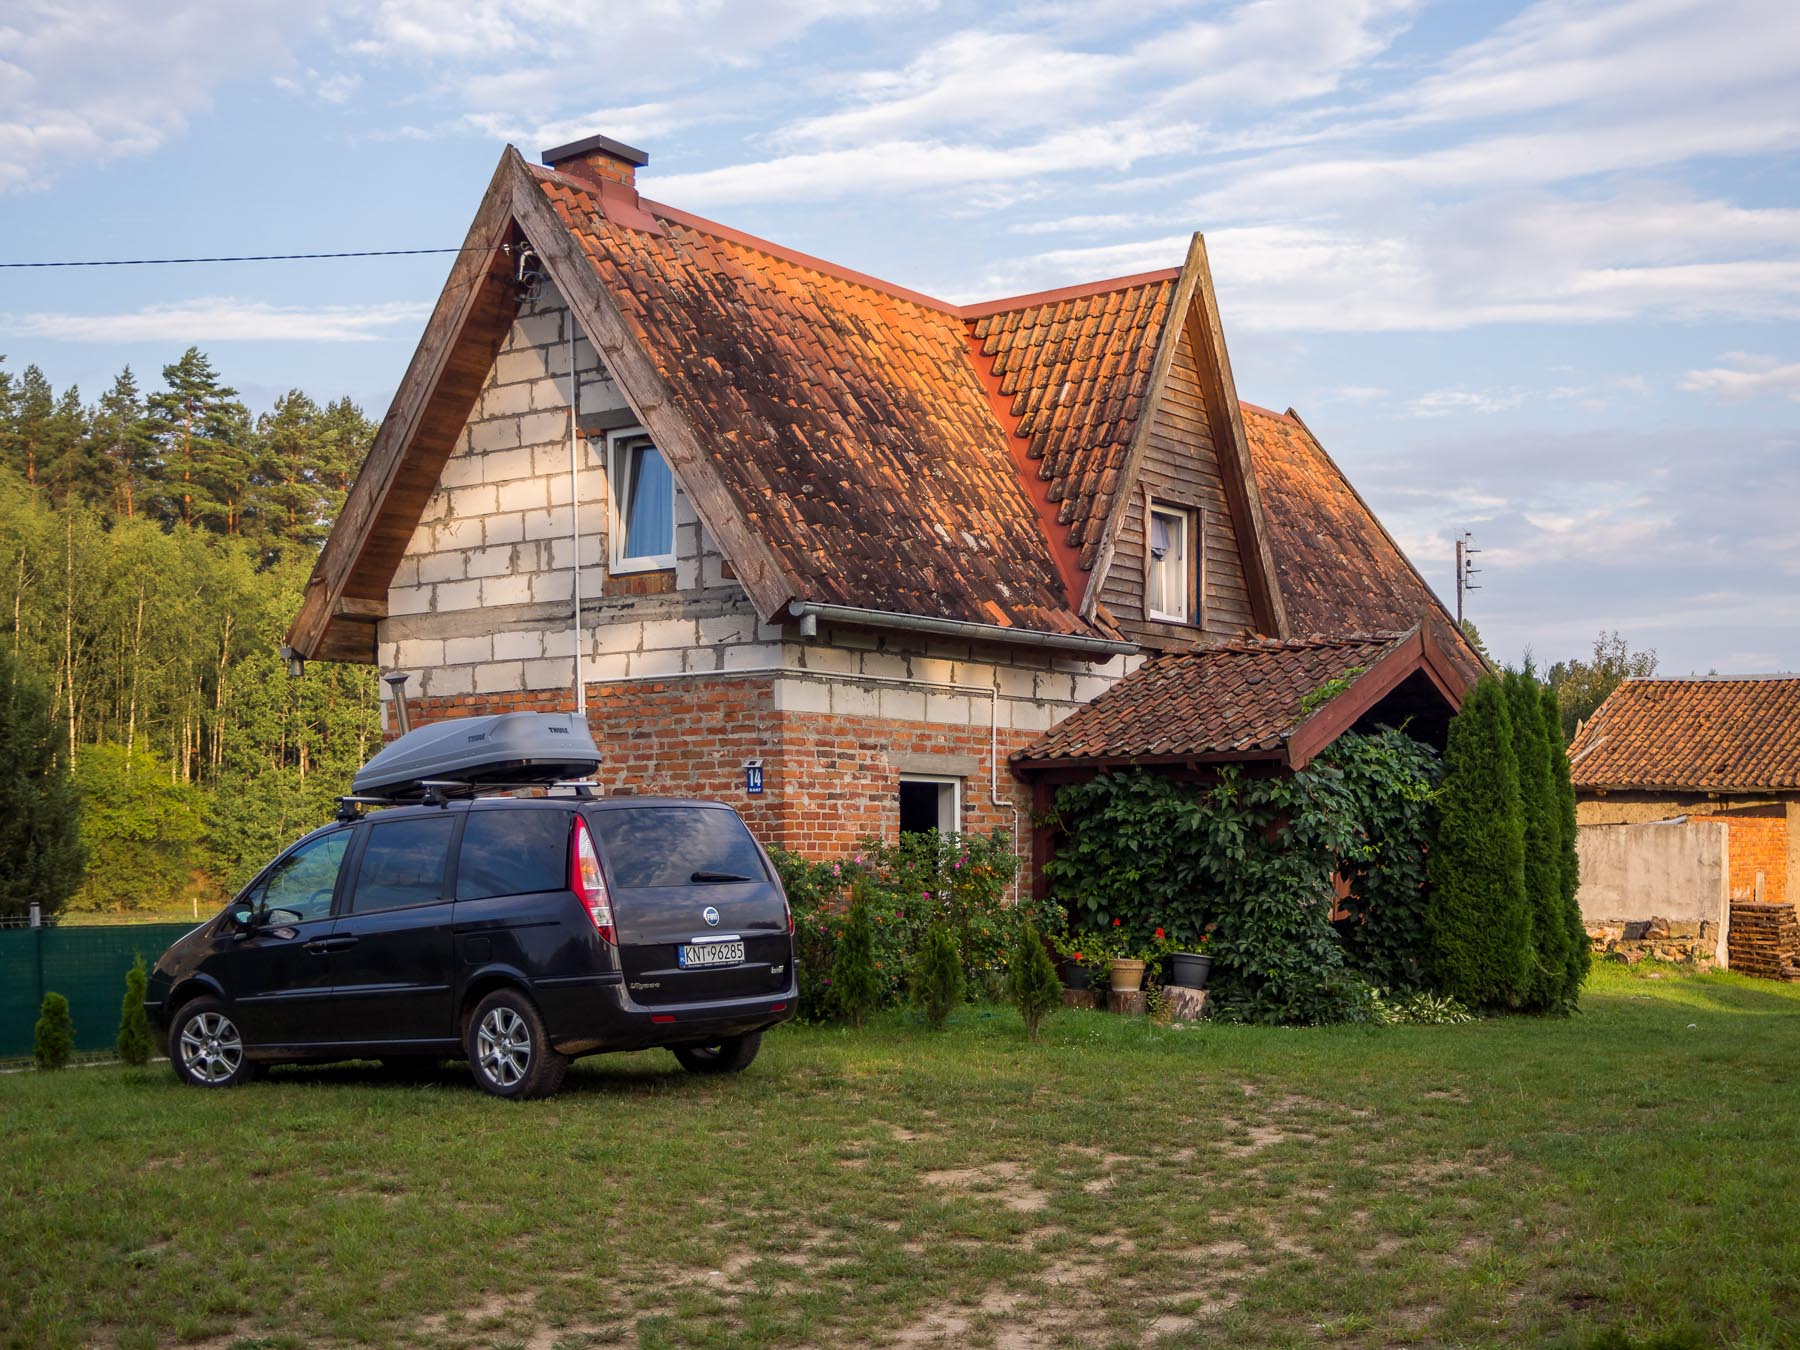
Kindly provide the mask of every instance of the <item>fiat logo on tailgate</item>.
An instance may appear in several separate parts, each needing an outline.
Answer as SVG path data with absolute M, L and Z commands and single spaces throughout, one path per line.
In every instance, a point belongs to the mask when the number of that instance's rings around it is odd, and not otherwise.
M 708 906 L 702 910 L 702 916 L 705 922 L 710 926 L 716 927 L 720 921 L 720 916 L 719 911 L 714 907 Z

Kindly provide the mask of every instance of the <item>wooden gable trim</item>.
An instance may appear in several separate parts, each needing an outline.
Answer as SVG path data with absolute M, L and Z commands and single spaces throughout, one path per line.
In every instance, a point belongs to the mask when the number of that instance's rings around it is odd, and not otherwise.
M 1415 672 L 1425 674 L 1452 712 L 1459 711 L 1467 684 L 1443 654 L 1429 625 L 1423 622 L 1400 639 L 1367 670 L 1353 680 L 1349 687 L 1316 711 L 1286 736 L 1286 756 L 1290 769 L 1302 769 Z
M 286 644 L 300 657 L 371 663 L 377 660 L 375 600 L 384 605 L 391 580 L 461 428 L 465 423 L 517 307 L 506 246 L 513 230 L 508 167 L 504 159 L 491 180 L 404 377 L 309 578 Z
M 1288 627 L 1240 407 L 1225 341 L 1203 236 L 1196 233 L 1189 257 L 1196 273 L 1192 303 L 1185 313 L 1201 378 L 1227 502 L 1233 521 L 1254 620 L 1264 634 L 1278 638 L 1288 637 Z
M 688 493 L 697 515 L 723 554 L 763 619 L 774 620 L 797 595 L 774 553 L 748 524 L 716 471 L 691 422 L 676 406 L 666 382 L 586 255 L 556 213 L 518 152 L 509 146 L 503 167 L 511 169 L 511 211 L 587 336 L 597 348 L 639 423 L 649 432 Z
M 1115 555 L 1118 537 L 1127 519 L 1156 418 L 1180 342 L 1181 328 L 1178 317 L 1189 309 L 1198 277 L 1194 264 L 1197 256 L 1201 256 L 1201 235 L 1193 234 L 1160 334 L 1151 373 L 1104 526 L 1101 545 L 1078 610 L 1084 619 L 1092 620 Z

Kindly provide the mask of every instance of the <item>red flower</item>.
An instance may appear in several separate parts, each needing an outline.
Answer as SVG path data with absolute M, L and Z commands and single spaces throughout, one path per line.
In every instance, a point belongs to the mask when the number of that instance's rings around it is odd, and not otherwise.
M 1165 936 L 1164 930 L 1160 927 L 1155 929 L 1154 934 L 1155 939 L 1159 940 L 1163 940 Z
M 1085 959 L 1082 952 L 1076 950 L 1073 954 L 1073 958 L 1078 962 Z
M 1115 918 L 1112 922 L 1112 926 L 1116 927 L 1121 925 L 1121 921 L 1119 918 L 1115 917 Z

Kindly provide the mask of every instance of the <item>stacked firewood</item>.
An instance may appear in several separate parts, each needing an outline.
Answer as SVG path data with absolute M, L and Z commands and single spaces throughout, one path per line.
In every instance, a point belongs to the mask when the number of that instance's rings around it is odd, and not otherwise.
M 1793 906 L 1784 904 L 1733 902 L 1730 909 L 1730 928 L 1727 936 L 1730 969 L 1740 974 L 1789 981 L 1800 981 L 1800 921 Z

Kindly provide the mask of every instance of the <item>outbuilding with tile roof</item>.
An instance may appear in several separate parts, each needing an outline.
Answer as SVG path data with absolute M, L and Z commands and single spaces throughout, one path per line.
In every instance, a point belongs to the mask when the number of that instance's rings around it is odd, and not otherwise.
M 1791 904 L 1800 872 L 1800 674 L 1690 678 L 1636 678 L 1624 680 L 1580 728 L 1569 750 L 1579 821 L 1585 825 L 1639 824 L 1678 818 L 1727 824 L 1728 886 L 1733 898 Z

